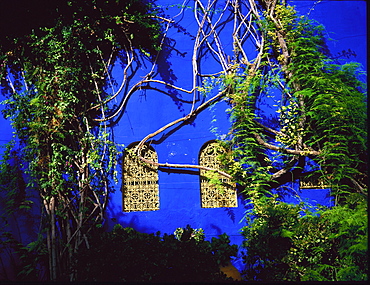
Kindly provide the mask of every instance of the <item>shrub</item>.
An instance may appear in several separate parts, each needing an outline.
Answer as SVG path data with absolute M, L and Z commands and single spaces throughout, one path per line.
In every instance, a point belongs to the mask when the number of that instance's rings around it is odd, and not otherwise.
M 243 258 L 246 265 L 245 275 L 247 280 L 278 281 L 363 281 L 367 280 L 368 263 L 367 259 L 368 249 L 367 204 L 365 199 L 357 197 L 355 201 L 328 209 L 320 209 L 315 213 L 310 210 L 302 208 L 303 204 L 295 205 L 279 202 L 274 199 L 268 200 L 249 226 L 243 228 L 243 233 L 245 240 L 243 245 L 247 250 L 247 255 Z M 303 209 L 305 214 L 301 215 Z
M 155 234 L 141 233 L 131 228 L 124 228 L 117 224 L 111 232 L 97 232 L 90 238 L 89 249 L 85 248 L 81 249 L 76 256 L 75 272 L 78 281 L 131 282 L 181 282 L 224 281 L 228 279 L 220 272 L 219 265 L 237 253 L 237 246 L 229 244 L 229 239 L 225 234 L 218 238 L 213 238 L 211 243 L 203 238 L 194 238 L 193 231 L 189 225 L 179 236 L 164 234 L 162 238 L 159 232 Z

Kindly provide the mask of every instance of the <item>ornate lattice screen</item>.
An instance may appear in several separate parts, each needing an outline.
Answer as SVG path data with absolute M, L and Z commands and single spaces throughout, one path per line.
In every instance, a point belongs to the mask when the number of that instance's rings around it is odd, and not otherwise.
M 331 186 L 323 182 L 323 180 L 319 179 L 318 179 L 315 177 L 312 177 L 308 178 L 304 178 L 300 180 L 300 189 L 324 189 L 331 188 Z
M 205 176 L 206 170 L 200 170 L 201 204 L 203 208 L 234 207 L 237 207 L 237 195 L 235 185 L 231 183 L 230 179 L 224 177 L 219 175 L 222 185 L 217 186 L 209 182 L 209 181 Z M 221 165 L 219 160 L 219 156 L 224 150 L 215 142 L 209 142 L 204 145 L 200 152 L 199 161 L 200 165 L 214 169 L 220 169 Z
M 127 212 L 136 211 L 151 211 L 159 209 L 159 198 L 158 175 L 156 167 L 149 164 L 145 165 L 129 151 L 126 151 L 123 162 L 123 185 L 122 189 L 123 197 L 123 211 Z M 145 145 L 143 149 L 142 156 L 151 161 L 158 162 L 158 158 L 154 149 Z

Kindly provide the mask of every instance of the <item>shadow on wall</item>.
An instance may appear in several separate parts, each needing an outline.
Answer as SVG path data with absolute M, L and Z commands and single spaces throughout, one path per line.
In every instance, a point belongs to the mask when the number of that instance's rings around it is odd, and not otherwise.
M 142 226 L 141 223 L 142 222 L 140 218 L 142 218 L 148 215 L 155 214 L 155 212 L 140 212 L 140 214 L 134 214 L 131 212 L 126 213 L 122 211 L 121 206 L 111 201 L 108 204 L 106 214 L 106 219 L 104 225 L 103 225 L 105 230 L 110 231 L 113 229 L 114 225 L 119 224 L 123 227 L 128 227 L 133 228 L 139 232 L 146 233 L 154 233 L 158 231 L 158 229 L 153 227 L 148 227 L 148 225 Z M 150 220 L 149 216 L 147 219 Z
M 222 232 L 221 228 L 214 224 L 211 224 L 210 227 L 217 232 L 216 233 L 217 236 L 223 234 L 223 230 Z
M 41 203 L 38 192 L 33 192 L 29 189 L 26 190 L 27 180 L 18 157 L 17 150 L 13 149 L 10 153 L 10 159 L 2 164 L 2 172 L 0 172 L 0 265 L 0 281 L 4 280 L 13 281 L 17 280 L 17 275 L 22 267 L 19 250 L 33 241 L 37 240 L 40 225 L 41 215 Z

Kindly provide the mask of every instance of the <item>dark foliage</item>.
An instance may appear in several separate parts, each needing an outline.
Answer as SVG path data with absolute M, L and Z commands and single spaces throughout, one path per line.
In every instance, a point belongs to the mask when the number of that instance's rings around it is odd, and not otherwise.
M 123 228 L 118 224 L 112 232 L 97 232 L 90 239 L 90 249 L 85 248 L 80 250 L 75 259 L 76 263 L 77 281 L 120 282 L 197 282 L 228 281 L 227 277 L 220 272 L 219 263 L 226 258 L 236 254 L 237 250 L 236 245 L 229 245 L 229 241 L 226 235 L 222 235 L 217 239 L 213 237 L 212 242 L 197 240 L 188 235 L 186 230 L 179 241 L 174 235 L 165 235 L 140 233 L 131 228 Z
M 320 209 L 316 212 L 304 208 L 305 204 L 295 205 L 279 202 L 273 199 L 267 200 L 263 207 L 256 214 L 256 218 L 247 226 L 242 231 L 245 238 L 244 246 L 247 250 L 247 254 L 244 259 L 246 264 L 246 280 L 266 281 L 367 281 L 368 258 L 367 240 L 368 236 L 367 221 L 367 204 L 365 199 L 358 197 L 348 197 L 346 206 L 337 206 L 330 209 Z M 302 211 L 306 212 L 302 216 Z

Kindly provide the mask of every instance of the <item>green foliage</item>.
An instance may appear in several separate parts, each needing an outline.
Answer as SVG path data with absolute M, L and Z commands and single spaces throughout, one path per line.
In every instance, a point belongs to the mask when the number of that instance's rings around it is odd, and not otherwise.
M 226 148 L 230 150 L 222 158 L 228 171 L 233 177 L 237 183 L 244 187 L 248 185 L 248 194 L 250 198 L 259 198 L 261 193 L 266 193 L 270 182 L 270 177 L 269 173 L 272 167 L 265 163 L 268 158 L 263 148 L 256 140 L 254 135 L 262 133 L 262 128 L 255 121 L 260 119 L 256 113 L 256 102 L 258 98 L 258 94 L 264 89 L 264 79 L 259 71 L 256 73 L 247 69 L 243 73 L 234 77 L 228 86 L 229 90 L 228 97 L 232 107 L 229 111 L 232 122 L 231 139 L 224 143 Z
M 321 49 L 323 40 L 322 27 L 314 25 L 305 20 L 297 23 L 297 32 L 303 33 L 306 37 L 300 37 L 290 44 L 291 50 L 291 62 L 287 68 L 292 74 L 291 85 L 295 84 L 301 87 L 294 95 L 304 100 L 304 110 L 297 108 L 300 113 L 300 117 L 305 116 L 306 124 L 302 135 L 308 146 L 321 150 L 322 154 L 315 159 L 321 167 L 322 179 L 332 186 L 333 194 L 341 195 L 353 190 L 353 179 L 364 185 L 365 179 L 367 154 L 366 149 L 366 120 L 365 85 L 359 80 L 361 73 L 359 63 L 350 63 L 342 65 L 336 64 L 323 54 Z
M 232 124 L 229 140 L 225 143 L 230 151 L 224 158 L 224 164 L 237 183 L 246 188 L 246 193 L 253 201 L 283 181 L 293 181 L 304 176 L 313 176 L 331 186 L 332 194 L 336 196 L 336 202 L 340 203 L 350 193 L 356 192 L 366 195 L 367 151 L 366 86 L 361 80 L 363 74 L 358 63 L 340 64 L 329 56 L 325 43 L 324 27 L 304 17 L 297 16 L 293 7 L 281 5 L 272 6 L 266 5 L 260 19 L 256 22 L 265 40 L 264 50 L 260 64 L 234 64 L 231 73 L 224 76 L 224 85 L 231 107 L 229 111 Z M 262 106 L 259 101 L 270 97 L 274 98 L 277 115 L 276 119 L 270 121 L 260 115 Z M 320 167 L 305 174 L 302 171 L 306 157 L 311 159 Z M 281 98 L 276 98 L 279 91 Z
M 260 64 L 233 64 L 232 73 L 224 76 L 224 85 L 231 107 L 229 111 L 232 124 L 228 140 L 223 143 L 229 151 L 223 156 L 224 166 L 242 188 L 254 208 L 245 215 L 249 226 L 242 228 L 247 252 L 246 259 L 246 280 L 279 281 L 336 281 L 367 280 L 367 201 L 366 86 L 361 80 L 363 74 L 358 63 L 341 64 L 330 57 L 325 44 L 324 28 L 313 21 L 297 15 L 293 7 L 286 5 L 272 5 L 270 1 L 261 0 L 259 7 L 262 11 L 256 24 L 259 28 L 265 43 Z M 303 204 L 291 205 L 278 201 L 278 196 L 272 195 L 272 189 L 286 182 L 291 182 L 306 177 L 315 177 L 331 187 L 331 194 L 336 197 L 336 206 L 331 209 L 322 208 L 311 210 Z M 260 115 L 260 99 L 271 98 L 277 113 L 277 118 L 270 120 Z M 318 167 L 303 173 L 307 158 L 312 159 Z
M 243 228 L 243 234 L 245 238 L 244 247 L 248 250 L 245 257 L 246 269 L 246 280 L 278 281 L 367 281 L 368 230 L 367 205 L 363 198 L 356 197 L 357 203 L 352 205 L 336 206 L 330 209 L 319 209 L 315 212 L 302 205 L 293 205 L 279 202 L 275 199 L 269 199 L 258 211 L 254 211 L 255 217 L 249 225 Z
M 198 282 L 226 281 L 226 277 L 220 273 L 219 264 L 224 260 L 236 255 L 237 250 L 235 245 L 229 245 L 229 239 L 225 234 L 217 238 L 213 238 L 211 243 L 202 238 L 198 239 L 191 235 L 200 231 L 191 229 L 189 225 L 184 229 L 176 229 L 176 236 L 165 234 L 162 238 L 159 233 L 155 234 L 147 234 L 138 232 L 131 228 L 123 228 L 117 224 L 111 232 L 98 232 L 92 236 L 89 249 L 80 249 L 76 257 L 76 263 L 75 267 L 78 273 L 77 280 L 81 281 L 128 282 Z
M 8 262 L 7 266 L 12 266 L 14 272 L 17 276 L 17 281 L 31 282 L 35 282 L 39 281 L 42 273 L 42 266 L 45 266 L 47 263 L 47 250 L 45 244 L 41 235 L 39 235 L 37 240 L 32 242 L 25 246 L 14 237 L 12 233 L 6 231 L 2 231 L 0 235 L 0 253 L 4 256 L 5 253 L 9 255 L 11 262 Z
M 177 240 L 182 241 L 192 239 L 196 240 L 197 242 L 204 241 L 205 236 L 204 233 L 203 229 L 192 229 L 188 224 L 186 228 L 177 228 L 174 233 L 175 236 Z
M 197 90 L 206 96 L 215 87 L 226 91 L 232 125 L 228 141 L 220 142 L 227 151 L 221 155 L 226 168 L 253 204 L 256 217 L 244 231 L 247 250 L 248 278 L 270 280 L 364 280 L 367 264 L 360 263 L 367 252 L 366 206 L 362 196 L 367 196 L 367 164 L 365 87 L 359 78 L 362 74 L 357 63 L 340 64 L 327 53 L 323 27 L 304 17 L 298 17 L 293 7 L 260 0 L 258 7 L 263 11 L 253 25 L 258 28 L 262 38 L 263 54 L 253 63 L 236 63 L 237 56 L 233 59 L 227 74 L 217 78 L 213 77 Z M 44 201 L 47 221 L 47 238 L 58 243 L 49 242 L 48 252 L 50 265 L 58 258 L 70 260 L 72 249 L 80 247 L 85 235 L 93 225 L 99 225 L 110 188 L 109 177 L 113 175 L 118 149 L 109 134 L 105 123 L 101 123 L 111 111 L 107 103 L 112 96 L 105 91 L 111 63 L 118 58 L 125 60 L 125 52 L 130 52 L 137 61 L 139 55 L 149 57 L 159 49 L 161 28 L 155 17 L 157 11 L 145 1 L 71 0 L 56 4 L 52 1 L 42 8 L 44 17 L 35 17 L 36 5 L 30 7 L 25 0 L 24 18 L 38 20 L 18 29 L 12 20 L 12 10 L 9 6 L 9 17 L 0 17 L 10 22 L 9 29 L 2 29 L 0 36 L 0 68 L 6 108 L 4 115 L 11 120 L 21 145 L 20 160 L 30 178 L 27 189 L 37 189 Z M 228 240 L 226 236 L 208 243 L 204 241 L 201 234 L 189 228 L 183 230 L 180 241 L 173 236 L 146 235 L 127 229 L 116 228 L 112 233 L 93 236 L 90 250 L 80 252 L 77 261 L 79 268 L 87 269 L 78 273 L 81 280 L 109 280 L 115 278 L 124 281 L 185 280 L 206 277 L 218 279 L 214 264 L 225 262 L 221 257 L 214 259 L 218 251 L 230 256 L 234 249 L 227 246 Z M 302 205 L 294 206 L 278 202 L 269 196 L 273 185 L 302 178 L 305 158 L 313 159 L 320 167 L 309 174 L 330 185 L 337 202 L 333 209 L 322 209 L 316 214 L 306 210 L 306 215 L 301 217 Z M 9 154 L 1 166 L 0 181 L 10 200 L 5 211 L 13 211 L 14 207 L 27 207 L 26 198 L 16 201 L 20 187 L 16 168 L 8 161 Z M 261 116 L 260 98 L 273 97 L 277 87 L 281 92 L 281 98 L 275 100 L 278 117 L 273 123 Z M 209 172 L 208 176 L 217 186 L 220 182 L 215 173 Z M 194 263 L 196 275 L 189 275 L 190 265 Z M 120 267 L 125 275 L 115 276 L 121 272 L 108 269 Z M 206 265 L 206 274 L 200 273 L 199 268 Z M 52 269 L 61 268 L 60 264 L 54 264 Z M 137 256 L 137 251 L 149 255 Z M 180 259 L 180 267 L 174 265 Z M 191 234 L 187 240 L 183 235 Z M 150 264 L 146 270 L 143 265 Z
M 2 218 L 5 219 L 16 212 L 17 210 L 22 209 L 26 210 L 30 209 L 33 202 L 26 197 L 26 182 L 23 176 L 22 167 L 20 164 L 20 159 L 18 153 L 14 150 L 14 146 L 13 142 L 9 142 L 6 146 L 4 153 L 0 161 L 0 194 L 3 202 L 1 206 L 2 212 Z
M 17 7 L 10 1 L 4 0 L 1 17 L 3 29 L 0 34 L 1 44 L 1 53 L 8 52 L 7 56 L 15 56 L 16 49 L 23 49 L 22 42 L 26 40 L 30 34 L 39 33 L 40 28 L 51 28 L 59 25 L 74 30 L 74 35 L 78 37 L 81 43 L 77 48 L 81 49 L 87 46 L 87 50 L 92 50 L 97 47 L 97 42 L 104 53 L 110 47 L 112 43 L 119 48 L 124 48 L 130 41 L 137 48 L 150 53 L 159 48 L 160 27 L 156 19 L 151 16 L 158 13 L 153 1 L 129 0 L 122 1 L 110 0 L 79 0 L 61 1 L 53 2 L 41 0 L 35 0 L 32 4 L 28 1 L 24 0 L 19 1 Z M 22 19 L 22 23 L 27 23 L 24 25 L 19 25 L 17 19 Z M 74 50 L 71 46 L 70 54 L 73 55 Z
M 39 234 L 37 240 L 33 241 L 25 246 L 23 246 L 20 242 L 15 250 L 15 254 L 19 254 L 21 262 L 21 266 L 19 271 L 17 275 L 18 275 L 18 280 L 31 281 L 39 281 L 43 270 L 48 261 L 48 255 L 47 257 L 48 252 L 46 247 L 44 238 L 42 234 Z
M 31 7 L 25 3 L 25 18 L 28 22 L 19 29 L 2 29 L 0 36 L 1 90 L 6 97 L 4 116 L 10 120 L 15 131 L 15 138 L 20 144 L 19 161 L 29 180 L 24 190 L 29 191 L 33 189 L 40 193 L 45 210 L 43 225 L 47 228 L 48 249 L 51 279 L 66 278 L 63 274 L 70 264 L 70 250 L 79 246 L 82 236 L 94 225 L 101 221 L 106 204 L 108 194 L 112 189 L 110 179 L 116 175 L 115 167 L 120 146 L 114 143 L 104 119 L 110 111 L 107 103 L 111 97 L 106 88 L 113 62 L 119 57 L 123 62 L 127 51 L 139 62 L 141 56 L 150 58 L 159 48 L 161 29 L 155 16 L 158 12 L 153 6 L 145 1 L 134 0 L 126 1 L 95 1 L 72 0 L 58 3 L 49 1 L 41 9 L 46 12 L 36 20 L 34 19 L 40 7 L 35 5 Z M 9 197 L 17 190 L 14 179 L 3 185 Z M 9 169 L 10 165 L 6 160 L 2 166 L 2 177 Z M 13 19 L 4 15 L 3 21 L 11 23 Z M 9 7 L 10 16 L 13 8 Z M 28 206 L 23 203 L 20 207 Z
M 103 92 L 108 69 L 103 62 L 114 60 L 123 49 L 134 46 L 144 51 L 152 51 L 158 48 L 159 25 L 151 16 L 153 12 L 150 7 L 138 1 L 120 2 L 114 1 L 69 1 L 66 7 L 53 6 L 49 9 L 65 9 L 66 13 L 54 19 L 46 18 L 45 23 L 54 23 L 50 26 L 39 26 L 28 33 L 12 38 L 13 34 L 5 35 L 6 41 L 1 43 L 2 59 L 2 89 L 8 99 L 3 102 L 6 106 L 5 117 L 11 120 L 17 136 L 24 145 L 24 161 L 28 163 L 31 176 L 35 181 L 31 184 L 42 189 L 42 196 L 47 199 L 58 192 L 65 193 L 67 183 L 81 183 L 93 185 L 92 178 L 96 181 L 107 180 L 99 175 L 103 172 L 109 173 L 115 163 L 117 150 L 104 128 L 97 128 L 94 119 L 105 115 L 96 111 L 98 106 L 110 95 Z M 91 173 L 90 177 L 81 178 L 79 172 L 87 167 Z M 138 39 L 127 40 L 126 36 L 133 35 L 133 30 Z M 107 154 L 105 162 L 98 158 Z M 148 34 L 153 36 L 151 41 L 147 41 Z M 136 35 L 137 30 L 143 32 Z M 144 33 L 146 39 L 141 38 Z
M 308 147 L 320 150 L 321 154 L 312 158 L 321 166 L 320 173 L 320 178 L 332 187 L 332 193 L 341 197 L 357 188 L 357 192 L 366 191 L 365 183 L 367 152 L 366 139 L 366 105 L 365 84 L 360 81 L 361 75 L 360 67 L 358 63 L 337 64 L 326 54 L 325 45 L 324 28 L 303 17 L 297 17 L 291 7 L 277 6 L 276 15 L 281 22 L 281 26 L 290 56 L 288 64 L 284 64 L 278 59 L 284 70 L 288 88 L 291 90 L 292 96 L 286 105 L 281 107 L 282 132 L 289 136 L 290 141 L 281 141 L 290 148 L 297 145 L 296 140 L 301 138 Z M 269 23 L 269 33 L 277 35 L 277 27 Z M 271 37 L 273 51 L 277 45 L 276 35 Z M 354 184 L 354 179 L 360 186 Z M 291 138 L 296 138 L 292 143 Z

